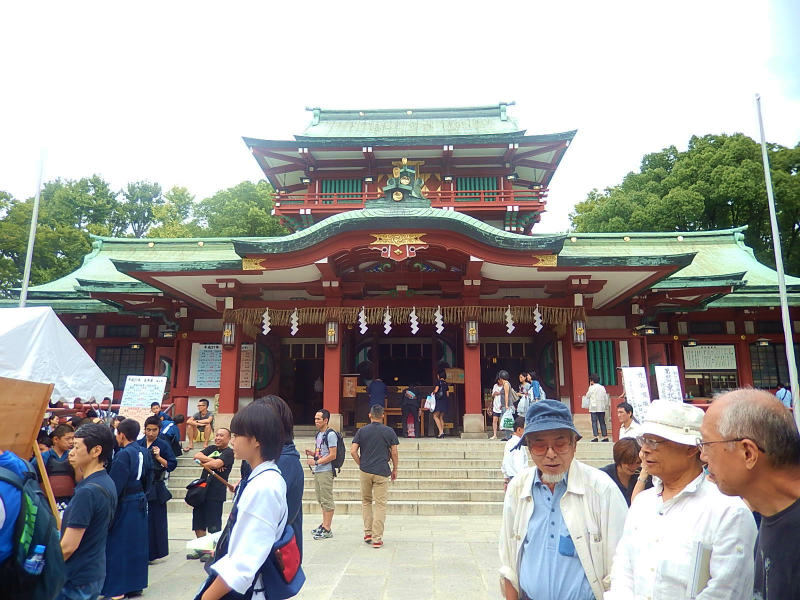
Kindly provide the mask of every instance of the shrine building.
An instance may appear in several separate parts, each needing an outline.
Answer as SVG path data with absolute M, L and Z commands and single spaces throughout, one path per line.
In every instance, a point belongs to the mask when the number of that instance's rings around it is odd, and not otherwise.
M 446 369 L 454 391 L 445 420 L 454 435 L 483 436 L 486 400 L 499 369 L 508 370 L 514 386 L 521 370 L 535 370 L 548 398 L 557 398 L 579 413 L 590 373 L 597 373 L 612 396 L 622 393 L 617 366 L 678 365 L 684 393 L 700 399 L 730 388 L 749 385 L 772 390 L 788 379 L 775 272 L 757 261 L 743 241 L 743 229 L 685 233 L 537 234 L 536 225 L 547 204 L 548 186 L 576 131 L 528 135 L 503 103 L 491 106 L 435 109 L 369 110 L 312 110 L 310 125 L 292 140 L 243 139 L 275 191 L 274 213 L 292 233 L 272 238 L 146 239 L 94 237 L 92 250 L 75 273 L 30 289 L 28 305 L 50 305 L 114 384 L 119 399 L 127 375 L 167 375 L 169 396 L 178 413 L 194 412 L 198 398 L 218 396 L 219 415 L 230 415 L 254 397 L 275 393 L 288 401 L 298 424 L 312 424 L 315 411 L 327 407 L 334 427 L 352 428 L 366 420 L 365 384 L 379 376 L 390 388 L 388 407 L 399 407 L 400 391 L 412 383 L 430 391 L 439 369 Z M 787 277 L 794 329 L 800 328 L 800 278 Z M 659 397 L 655 377 L 649 377 L 650 396 Z

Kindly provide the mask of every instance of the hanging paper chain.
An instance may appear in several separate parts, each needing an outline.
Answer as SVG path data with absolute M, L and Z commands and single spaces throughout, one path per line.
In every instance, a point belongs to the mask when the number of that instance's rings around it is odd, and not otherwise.
M 360 332 L 363 336 L 367 332 L 368 328 L 366 317 L 365 307 L 362 306 L 360 312 L 359 310 L 358 319 Z
M 262 334 L 266 335 L 270 332 L 271 328 L 271 324 L 268 307 L 263 313 L 262 324 L 263 322 L 262 330 Z
M 299 321 L 297 308 L 295 308 L 290 318 L 291 327 L 290 330 L 291 335 L 294 336 L 298 333 L 299 329 L 298 325 Z
M 543 325 L 542 316 L 540 311 L 538 305 L 537 305 L 533 313 L 534 319 L 533 324 L 534 322 L 534 328 L 535 332 L 539 332 L 543 329 Z
M 383 320 L 384 326 L 384 333 L 389 334 L 392 328 L 392 324 L 391 317 L 388 306 L 387 306 L 385 311 Z
M 410 324 L 410 328 L 413 335 L 416 335 L 419 329 L 418 319 L 415 307 L 412 307 L 412 310 L 409 316 Z
M 512 313 L 509 305 L 505 313 L 507 333 L 510 334 L 515 330 L 515 327 Z
M 437 334 L 442 334 L 444 327 L 443 321 L 443 317 L 440 306 L 438 306 L 434 314 L 434 321 Z

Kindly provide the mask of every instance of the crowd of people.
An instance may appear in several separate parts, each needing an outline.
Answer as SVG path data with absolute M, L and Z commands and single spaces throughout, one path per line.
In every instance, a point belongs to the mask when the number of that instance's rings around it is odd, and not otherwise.
M 515 423 L 514 443 L 527 448 L 534 464 L 506 475 L 507 486 L 500 537 L 501 581 L 505 599 L 567 600 L 678 599 L 800 599 L 800 579 L 795 574 L 800 563 L 794 550 L 794 535 L 800 532 L 800 435 L 790 410 L 768 392 L 742 388 L 716 397 L 705 414 L 700 407 L 661 400 L 652 401 L 643 423 L 632 421 L 632 407 L 623 401 L 617 406 L 625 435 L 614 445 L 614 463 L 598 470 L 574 459 L 579 435 L 567 406 L 549 399 L 531 405 L 523 423 Z
M 717 397 L 705 413 L 693 405 L 653 400 L 643 422 L 636 422 L 630 403 L 617 403 L 621 434 L 613 449 L 613 463 L 599 470 L 574 458 L 580 435 L 566 404 L 545 398 L 533 373 L 522 373 L 518 389 L 511 388 L 507 371 L 499 371 L 494 396 L 505 411 L 518 406 L 501 464 L 505 488 L 499 548 L 501 584 L 505 600 L 678 599 L 800 599 L 800 580 L 792 575 L 799 562 L 793 550 L 794 534 L 800 531 L 800 437 L 790 409 L 772 394 L 752 389 L 737 390 Z M 41 431 L 42 460 L 62 517 L 60 544 L 68 573 L 58 600 L 136 597 L 148 586 L 148 565 L 168 554 L 167 477 L 177 467 L 170 416 L 155 402 L 141 432 L 138 421 L 108 414 L 46 420 Z M 219 543 L 198 599 L 217 600 L 232 592 L 266 599 L 268 556 L 279 547 L 295 547 L 302 563 L 304 467 L 294 441 L 292 411 L 280 397 L 267 395 L 239 410 L 228 427 L 213 428 L 214 416 L 205 403 L 194 417 L 189 443 L 199 439 L 205 446 L 192 457 L 203 468 L 204 500 L 193 508 L 192 528 L 198 537 L 220 532 Z M 368 424 L 357 431 L 348 453 L 359 467 L 364 543 L 382 549 L 390 484 L 398 477 L 398 437 L 385 423 L 382 403 L 371 404 Z M 312 531 L 314 541 L 333 538 L 333 485 L 345 452 L 341 435 L 330 427 L 330 413 L 325 408 L 315 414 L 315 447 L 304 450 L 306 465 L 312 471 L 322 519 Z M 32 470 L 24 463 L 0 451 L 0 466 L 15 471 Z M 7 552 L 12 529 L 0 520 L 0 562 Z M 607 411 L 610 398 L 596 391 L 595 403 L 587 402 L 590 413 Z M 228 490 L 234 493 L 234 507 L 223 529 L 222 513 Z M 241 478 L 234 486 L 230 481 L 235 458 L 242 459 Z M 607 435 L 604 420 L 592 418 L 593 434 Z M 5 495 L 1 507 L 13 510 Z

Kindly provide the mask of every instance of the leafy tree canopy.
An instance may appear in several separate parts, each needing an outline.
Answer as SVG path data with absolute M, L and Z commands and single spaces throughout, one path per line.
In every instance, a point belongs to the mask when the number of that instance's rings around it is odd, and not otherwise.
M 46 283 L 74 271 L 91 248 L 90 235 L 174 238 L 192 237 L 265 236 L 283 235 L 287 232 L 271 214 L 273 190 L 267 182 L 243 182 L 198 202 L 187 188 L 176 186 L 164 193 L 158 183 L 144 181 L 129 183 L 122 191 L 115 191 L 98 174 L 77 180 L 57 179 L 44 184 L 42 191 L 31 275 L 31 285 Z M 7 295 L 10 289 L 21 285 L 33 203 L 33 198 L 20 200 L 0 190 L 0 296 Z
M 686 152 L 680 152 L 673 146 L 643 157 L 639 172 L 628 173 L 620 184 L 602 191 L 592 190 L 584 201 L 577 204 L 571 218 L 573 229 L 579 232 L 671 231 L 692 231 L 727 228 L 748 225 L 745 240 L 763 263 L 774 265 L 771 236 L 760 145 L 744 134 L 693 136 Z M 770 169 L 773 181 L 782 244 L 787 271 L 800 274 L 800 143 L 792 149 L 773 144 L 769 148 Z

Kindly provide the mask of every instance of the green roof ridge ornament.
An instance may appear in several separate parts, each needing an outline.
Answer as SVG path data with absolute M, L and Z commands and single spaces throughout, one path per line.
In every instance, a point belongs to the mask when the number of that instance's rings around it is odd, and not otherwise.
M 431 206 L 430 201 L 423 195 L 422 188 L 424 184 L 423 179 L 416 177 L 416 169 L 409 164 L 407 158 L 403 157 L 399 164 L 395 162 L 392 174 L 383 190 L 384 196 L 373 200 L 368 200 L 365 204 L 365 208 L 385 208 L 395 206 L 405 208 L 427 208 Z M 422 165 L 421 160 L 415 166 Z

